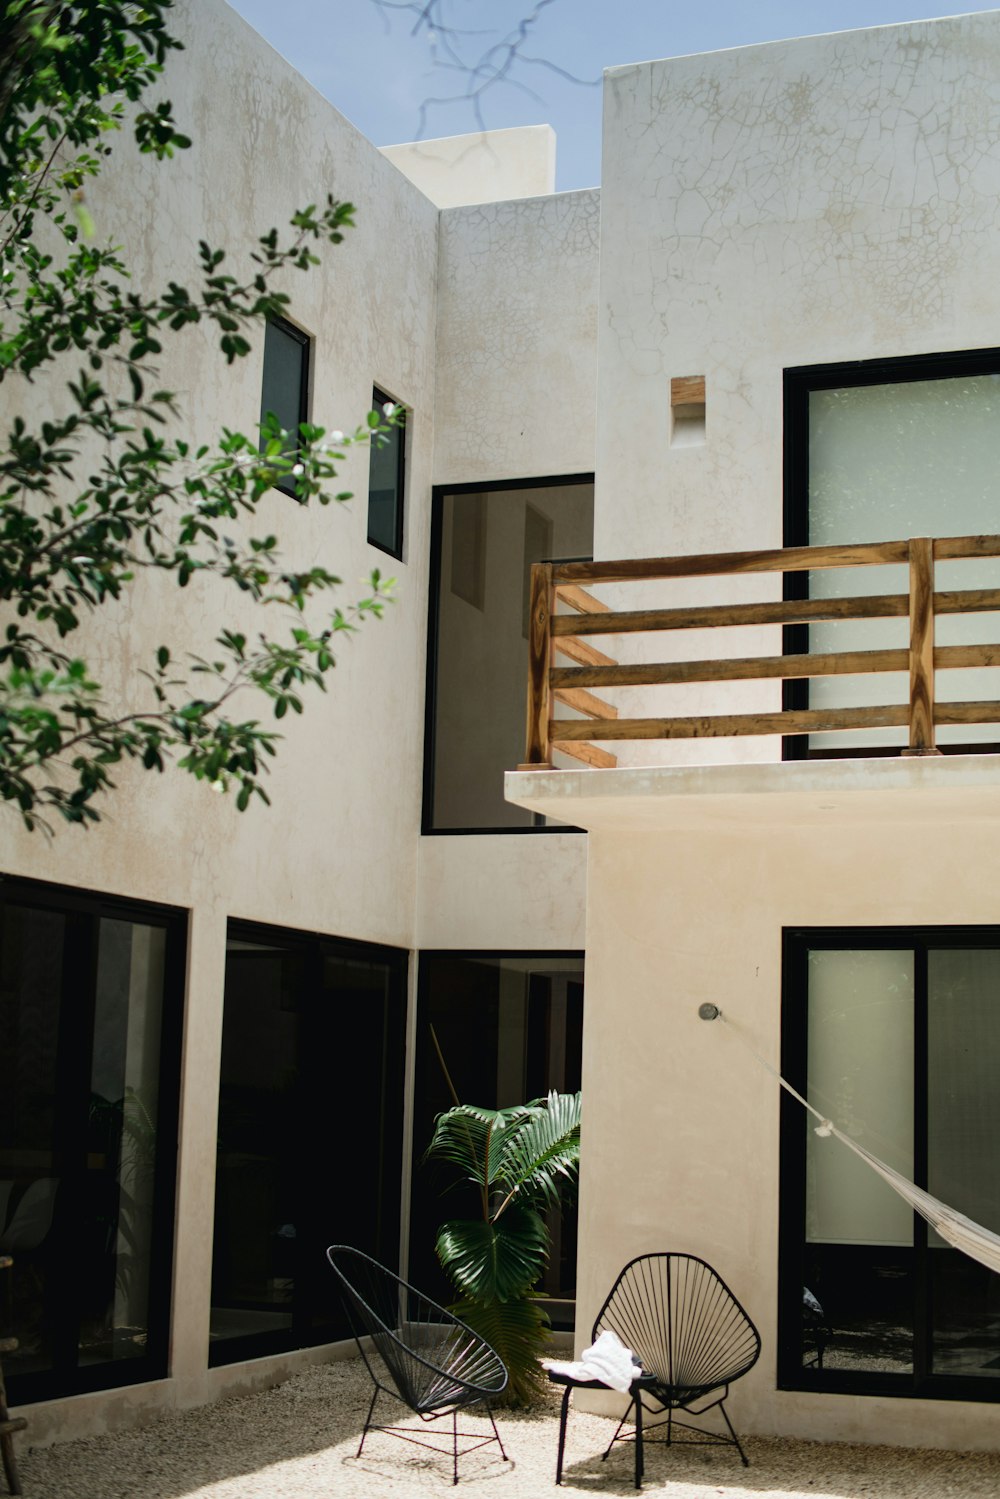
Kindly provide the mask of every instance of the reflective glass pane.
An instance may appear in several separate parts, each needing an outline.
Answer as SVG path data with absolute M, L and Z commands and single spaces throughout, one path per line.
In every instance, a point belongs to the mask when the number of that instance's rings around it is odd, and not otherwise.
M 993 1232 L 1000 1233 L 1000 1094 L 997 1059 L 1000 1055 L 1000 951 L 993 949 L 936 950 L 928 954 L 928 1188 L 935 1196 Z M 932 1229 L 928 1234 L 932 1308 L 932 1366 L 935 1373 L 1000 1379 L 1000 1279 L 985 1267 L 946 1245 Z
M 372 440 L 370 451 L 369 474 L 368 541 L 398 558 L 402 552 L 402 515 L 404 480 L 405 427 L 397 424 L 388 432 Z M 373 407 L 377 410 L 386 404 L 388 398 L 376 389 L 373 393 Z
M 992 533 L 997 529 L 996 472 L 1000 451 L 1000 374 L 815 390 L 809 397 L 809 540 L 812 545 Z M 906 703 L 909 679 L 902 674 L 880 673 L 866 676 L 818 678 L 810 685 L 810 706 L 817 708 L 851 705 Z M 814 652 L 907 647 L 908 620 L 900 619 L 826 622 L 809 627 L 810 649 Z M 839 597 L 908 591 L 906 567 L 815 570 L 809 578 L 813 597 Z M 1000 697 L 1000 679 L 995 668 L 938 672 L 937 695 L 942 702 Z M 1000 586 L 1000 563 L 995 559 L 938 564 L 935 585 L 940 590 Z M 996 614 L 941 616 L 937 626 L 938 646 L 997 641 Z M 866 744 L 905 745 L 905 728 L 809 736 L 812 748 L 859 748 Z M 939 728 L 938 739 L 942 744 L 997 740 L 995 726 Z
M 81 1250 L 89 1259 L 85 1277 L 87 1300 L 79 1336 L 81 1363 L 143 1356 L 148 1336 L 162 1009 L 166 935 L 163 929 L 107 918 L 99 923 L 96 994 L 87 1159 L 83 1186 Z
M 476 957 L 453 953 L 422 955 L 417 1030 L 413 1149 L 414 1167 L 410 1237 L 411 1279 L 438 1299 L 450 1299 L 452 1294 L 433 1253 L 437 1230 L 446 1217 L 463 1217 L 462 1192 L 449 1190 L 443 1198 L 440 1171 L 420 1164 L 437 1115 L 453 1103 L 448 1078 L 462 1102 L 493 1108 L 514 1105 L 545 1095 L 550 1089 L 575 1093 L 581 1085 L 584 971 L 582 958 L 504 955 Z M 577 1213 L 572 1201 L 563 1212 L 550 1215 L 551 1253 L 542 1291 L 554 1299 L 551 1314 L 555 1325 L 572 1325 L 575 1303 Z
M 523 760 L 527 671 L 527 601 L 530 564 L 547 559 L 590 557 L 593 545 L 593 487 L 591 483 L 444 495 L 442 507 L 441 551 L 437 576 L 432 581 L 437 607 L 437 645 L 434 672 L 433 800 L 432 825 L 435 829 L 531 827 L 533 814 L 504 801 L 503 775 Z
M 807 1115 L 805 1283 L 803 1287 L 803 1366 L 906 1373 L 913 1369 L 913 1212 L 869 1167 L 833 1137 L 816 1137 L 813 1117 Z M 813 1106 L 836 1122 L 841 1130 L 908 1177 L 913 1173 L 913 1051 L 914 965 L 911 951 L 815 950 L 808 955 L 808 1099 Z
M 323 1255 L 329 1243 L 348 1242 L 390 1265 L 398 1261 L 405 1005 L 405 956 L 390 949 L 362 949 L 295 932 L 258 936 L 233 924 L 228 945 L 219 1111 L 211 1323 L 211 1362 L 220 1363 L 343 1337 L 348 1331 Z

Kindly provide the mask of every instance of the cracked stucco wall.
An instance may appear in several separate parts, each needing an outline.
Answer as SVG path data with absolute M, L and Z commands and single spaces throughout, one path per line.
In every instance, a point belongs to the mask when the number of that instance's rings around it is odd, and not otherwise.
M 984 15 L 811 38 L 613 69 L 606 77 L 602 214 L 595 556 L 636 556 L 780 546 L 782 542 L 782 371 L 787 367 L 981 347 L 1000 344 L 1000 15 Z M 633 697 L 628 713 L 746 711 L 780 707 L 778 687 L 748 684 L 724 689 L 691 687 Z M 626 762 L 775 758 L 778 741 L 743 740 L 626 747 Z M 670 446 L 670 380 L 700 374 L 708 382 L 703 445 Z M 656 589 L 656 604 L 773 598 L 764 579 L 738 585 L 708 582 Z M 748 654 L 781 650 L 775 634 L 747 632 L 742 639 L 691 641 L 692 654 Z M 631 608 L 655 601 L 632 590 Z M 675 647 L 660 636 L 663 659 Z
M 598 425 L 598 546 L 614 556 L 778 545 L 781 541 L 781 371 L 790 366 L 980 347 L 1000 342 L 1000 289 L 996 274 L 1000 223 L 1000 15 L 983 15 L 805 39 L 612 70 L 606 78 Z M 698 373 L 707 377 L 706 443 L 701 448 L 669 449 L 669 378 Z

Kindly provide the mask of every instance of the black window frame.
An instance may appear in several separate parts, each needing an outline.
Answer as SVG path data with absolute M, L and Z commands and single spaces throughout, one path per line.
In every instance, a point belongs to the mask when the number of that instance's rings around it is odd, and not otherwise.
M 396 438 L 396 466 L 395 489 L 396 497 L 393 544 L 388 545 L 372 536 L 371 515 L 371 461 L 369 465 L 369 493 L 367 535 L 368 544 L 397 560 L 403 561 L 404 546 L 406 458 L 410 412 L 408 408 L 377 386 L 373 386 L 372 408 L 381 414 L 385 405 L 391 403 L 396 409 L 394 414 Z M 374 438 L 372 448 L 374 454 Z
M 148 1327 L 145 1357 L 69 1367 L 68 1361 L 56 1369 L 19 1373 L 8 1364 L 5 1373 L 9 1403 L 17 1405 L 117 1389 L 168 1377 L 177 1196 L 177 1168 L 183 1031 L 185 1019 L 188 913 L 184 908 L 0 873 L 0 901 L 89 919 L 95 925 L 104 919 L 162 926 L 166 932 L 158 1073 L 157 1152 L 153 1191 L 153 1224 L 150 1253 Z M 60 1052 L 90 1057 L 87 1036 L 92 1044 L 95 1001 L 95 971 L 90 967 L 63 974 L 63 994 L 72 990 L 75 1001 L 60 1006 Z M 77 1326 L 73 1292 L 74 1264 L 65 1265 L 64 1290 L 58 1301 L 65 1335 L 61 1346 L 68 1348 L 70 1315 Z M 87 973 L 87 985 L 81 984 L 81 972 Z
M 957 378 L 985 374 L 1000 374 L 1000 346 L 975 350 L 949 351 L 785 368 L 783 374 L 784 429 L 783 442 L 783 545 L 787 547 L 809 546 L 809 397 L 813 391 Z M 785 735 L 782 740 L 782 756 L 784 760 L 899 757 L 902 746 L 850 746 L 850 734 L 845 736 L 845 748 L 809 749 L 809 735 Z M 787 711 L 809 708 L 809 680 L 803 679 L 782 682 L 782 708 Z M 783 655 L 809 652 L 809 627 L 805 624 L 783 626 Z M 783 574 L 783 600 L 797 600 L 809 597 L 809 573 L 799 571 Z M 943 754 L 1000 753 L 1000 743 L 982 743 L 938 745 Z M 885 536 L 884 540 L 905 539 Z
M 280 315 L 273 315 L 266 321 L 299 345 L 300 353 L 298 414 L 296 424 L 296 437 L 299 426 L 309 420 L 311 374 L 312 370 L 312 337 L 304 330 Z M 286 495 L 294 496 L 296 489 L 294 478 L 286 477 L 275 484 L 275 488 Z M 264 366 L 262 361 L 261 422 L 267 412 L 264 406 Z M 290 453 L 299 451 L 298 440 L 286 450 Z M 263 357 L 266 361 L 266 334 Z M 260 447 L 264 448 L 262 437 Z
M 324 956 L 332 950 L 349 961 L 377 961 L 389 967 L 401 1018 L 400 1050 L 395 1062 L 398 1081 L 398 1128 L 399 1190 L 392 1204 L 394 1234 L 392 1252 L 383 1254 L 382 1261 L 398 1271 L 401 1216 L 408 1165 L 406 1151 L 406 1065 L 411 950 L 405 948 L 229 916 L 227 923 L 227 953 L 230 939 L 263 945 L 276 944 L 284 950 L 299 949 L 304 955 L 306 968 L 315 984 Z M 345 1339 L 352 1335 L 345 1314 L 339 1332 L 331 1339 L 326 1323 L 315 1325 L 309 1298 L 309 1283 L 328 1282 L 329 1271 L 322 1254 L 308 1268 L 304 1286 L 296 1288 L 290 1327 L 210 1339 L 206 1364 L 209 1368 L 229 1366 L 257 1358 L 278 1355 Z M 319 1077 L 327 1059 L 315 1056 Z M 220 1051 L 219 1089 L 221 1094 L 222 1076 Z M 215 1219 L 213 1211 L 213 1242 L 215 1233 Z M 384 1124 L 384 1115 L 379 1121 L 380 1130 Z
M 420 1022 L 426 1011 L 432 976 L 431 967 L 434 961 L 494 961 L 511 960 L 542 965 L 548 962 L 578 963 L 583 979 L 583 1016 L 581 1024 L 581 1054 L 586 1020 L 586 951 L 574 948 L 542 949 L 487 948 L 420 948 L 416 954 L 417 967 L 415 997 L 412 1076 L 412 1094 L 410 1112 L 411 1155 L 409 1165 L 409 1214 L 407 1222 L 408 1259 L 413 1255 L 413 1204 L 418 1198 L 421 1185 L 418 1176 L 423 1154 L 429 1140 L 416 1140 L 418 1091 L 421 1062 L 428 1044 L 419 1033 Z M 441 1271 L 437 1285 L 430 1284 L 428 1295 L 438 1292 L 446 1304 L 453 1291 Z M 573 1331 L 575 1314 L 552 1323 L 563 1331 Z M 481 1099 L 460 1098 L 462 1104 L 483 1104 Z M 434 1270 L 427 1270 L 425 1279 L 432 1282 Z
M 436 837 L 496 835 L 516 837 L 586 832 L 576 826 L 547 824 L 536 816 L 531 825 L 518 827 L 479 826 L 444 828 L 434 825 L 434 794 L 436 743 L 438 642 L 440 630 L 440 588 L 443 552 L 444 501 L 447 496 L 595 484 L 595 473 L 591 471 L 573 474 L 435 485 L 432 490 L 431 531 L 425 698 L 421 835 Z M 525 686 L 527 682 L 527 653 L 525 645 Z M 592 557 L 581 558 L 559 560 L 590 561 Z
M 777 1389 L 802 1392 L 1000 1403 L 1000 1381 L 930 1372 L 931 1316 L 927 1223 L 914 1212 L 914 1372 L 909 1374 L 802 1367 L 802 1295 L 805 1246 L 806 1177 L 806 1116 L 801 1104 L 781 1089 L 780 1112 Z M 928 1115 L 927 1064 L 927 955 L 931 949 L 964 948 L 1000 949 L 1000 926 L 792 927 L 782 930 L 781 1075 L 807 1098 L 807 963 L 810 950 L 894 950 L 914 953 L 914 1179 L 919 1186 L 926 1182 Z

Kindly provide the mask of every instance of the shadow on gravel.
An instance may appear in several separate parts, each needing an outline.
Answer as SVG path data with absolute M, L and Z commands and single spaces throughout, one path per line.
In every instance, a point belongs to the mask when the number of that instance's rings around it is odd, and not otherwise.
M 272 1389 L 164 1418 L 144 1428 L 33 1451 L 21 1437 L 18 1452 L 25 1499 L 311 1499 L 409 1499 L 409 1495 L 443 1495 L 452 1491 L 450 1458 L 378 1433 L 369 1436 L 361 1459 L 354 1457 L 372 1389 L 360 1360 L 315 1367 Z M 647 1443 L 644 1494 L 673 1499 L 799 1498 L 850 1499 L 993 1499 L 1000 1493 L 1000 1454 L 958 1453 L 757 1438 L 744 1439 L 752 1466 L 745 1470 L 734 1453 L 720 1447 L 667 1447 L 652 1437 Z M 557 1493 L 554 1481 L 558 1420 L 556 1399 L 538 1411 L 498 1413 L 498 1426 L 511 1462 L 501 1462 L 494 1444 L 460 1460 L 460 1491 L 500 1499 L 533 1499 Z M 563 1494 L 633 1495 L 631 1446 L 623 1444 L 605 1463 L 599 1458 L 614 1428 L 606 1418 L 574 1412 L 568 1436 Z M 461 1425 L 475 1431 L 479 1417 L 466 1411 Z

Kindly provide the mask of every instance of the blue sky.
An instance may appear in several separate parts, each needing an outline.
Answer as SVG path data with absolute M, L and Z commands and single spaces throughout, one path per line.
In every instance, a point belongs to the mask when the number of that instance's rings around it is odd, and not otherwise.
M 421 129 L 421 107 L 429 100 L 463 93 L 466 77 L 436 65 L 426 34 L 411 35 L 415 17 L 407 11 L 381 11 L 373 0 L 228 0 L 238 12 L 377 145 L 479 129 L 473 109 L 467 101 L 427 105 Z M 945 0 L 720 0 L 553 0 L 541 9 L 527 52 L 583 79 L 599 79 L 603 68 L 636 61 L 721 49 L 784 38 L 994 9 L 996 5 L 948 4 Z M 557 133 L 557 188 L 565 190 L 596 185 L 600 179 L 601 88 L 570 82 L 539 63 L 524 63 L 515 71 L 516 86 L 501 84 L 486 91 L 480 105 L 487 128 L 550 123 Z M 444 15 L 458 33 L 456 44 L 473 60 L 531 11 L 536 0 L 439 0 Z

